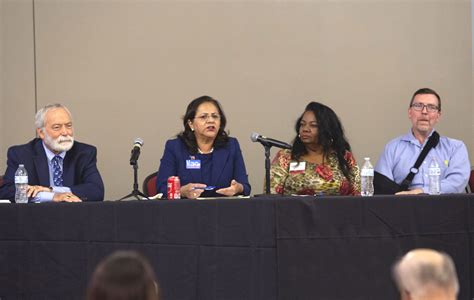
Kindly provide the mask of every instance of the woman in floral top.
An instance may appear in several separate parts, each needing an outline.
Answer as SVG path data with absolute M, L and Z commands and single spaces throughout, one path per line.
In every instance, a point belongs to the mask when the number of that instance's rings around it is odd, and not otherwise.
M 270 181 L 271 193 L 276 194 L 295 195 L 360 195 L 360 176 L 359 169 L 351 152 L 350 146 L 345 137 L 342 125 L 338 117 L 332 109 L 318 102 L 310 102 L 301 117 L 297 120 L 295 128 L 297 135 L 294 140 L 292 150 L 280 150 L 276 155 L 271 165 Z

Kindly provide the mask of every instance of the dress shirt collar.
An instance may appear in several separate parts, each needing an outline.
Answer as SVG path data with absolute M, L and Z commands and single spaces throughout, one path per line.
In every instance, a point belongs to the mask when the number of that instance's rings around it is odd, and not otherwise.
M 45 145 L 44 141 L 42 141 L 42 144 L 46 154 L 49 164 L 51 164 L 52 159 L 57 155 L 55 154 Z M 58 154 L 63 160 L 66 154 L 66 153 L 67 152 L 63 151 Z
M 420 143 L 414 135 L 411 128 L 410 128 L 407 134 L 403 135 L 401 139 L 403 141 L 410 142 L 410 143 L 420 147 L 422 147 L 426 144 L 428 140 L 431 136 L 435 130 L 435 129 L 432 130 L 428 137 L 425 141 L 423 145 L 420 145 Z

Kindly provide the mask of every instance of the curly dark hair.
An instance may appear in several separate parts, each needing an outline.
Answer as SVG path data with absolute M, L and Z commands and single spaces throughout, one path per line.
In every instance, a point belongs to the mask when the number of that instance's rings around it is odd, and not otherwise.
M 343 126 L 335 112 L 332 109 L 325 105 L 317 102 L 310 102 L 306 107 L 304 112 L 298 119 L 295 125 L 296 134 L 297 134 L 293 142 L 293 146 L 291 155 L 293 159 L 299 161 L 302 155 L 307 154 L 308 152 L 304 144 L 299 137 L 300 123 L 305 112 L 310 111 L 314 113 L 318 124 L 318 144 L 322 146 L 323 151 L 325 158 L 331 151 L 335 152 L 338 160 L 339 166 L 346 178 L 349 178 L 349 165 L 345 158 L 346 151 L 351 151 L 350 145 L 345 136 Z
M 186 146 L 188 151 L 192 154 L 196 154 L 198 152 L 198 148 L 196 138 L 194 133 L 189 126 L 188 122 L 194 120 L 198 108 L 202 103 L 208 102 L 214 104 L 217 108 L 219 112 L 220 116 L 220 126 L 216 137 L 214 141 L 213 147 L 218 148 L 222 147 L 226 145 L 228 141 L 228 134 L 225 130 L 226 122 L 226 118 L 223 110 L 219 102 L 215 99 L 209 96 L 201 96 L 191 101 L 187 107 L 183 120 L 184 131 L 180 132 L 177 136 L 179 138 L 184 142 Z

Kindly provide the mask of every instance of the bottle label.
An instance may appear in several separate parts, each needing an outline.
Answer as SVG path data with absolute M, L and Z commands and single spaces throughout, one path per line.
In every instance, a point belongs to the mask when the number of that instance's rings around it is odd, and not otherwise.
M 440 168 L 429 168 L 429 174 L 430 176 L 435 175 L 433 176 L 438 176 L 442 173 L 441 172 Z
M 28 184 L 28 176 L 15 176 L 15 184 Z
M 362 169 L 361 172 L 361 176 L 374 176 L 374 169 Z

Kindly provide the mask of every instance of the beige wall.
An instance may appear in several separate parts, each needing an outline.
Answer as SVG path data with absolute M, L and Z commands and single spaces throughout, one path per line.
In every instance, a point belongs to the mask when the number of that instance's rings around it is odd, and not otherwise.
M 1 143 L 0 155 L 2 174 L 6 167 L 6 151 L 9 145 L 23 143 L 31 138 L 34 133 L 33 117 L 35 110 L 34 63 L 33 14 L 32 5 L 32 1 L 24 0 L 0 0 L 2 4 L 0 30 L 2 34 L 0 41 L 2 50 L 1 58 L 2 68 L 1 86 L 2 90 L 0 101 L 1 108 L 0 121 L 0 137 Z
M 188 102 L 197 96 L 208 94 L 221 100 L 229 121 L 227 129 L 241 142 L 254 194 L 262 191 L 263 165 L 263 148 L 249 141 L 249 134 L 254 131 L 289 142 L 293 137 L 294 122 L 309 100 L 318 100 L 332 107 L 342 119 L 357 159 L 370 155 L 375 162 L 387 140 L 408 131 L 407 107 L 410 96 L 417 88 L 427 86 L 436 89 L 443 97 L 443 118 L 437 129 L 443 134 L 464 140 L 469 148 L 471 160 L 474 155 L 474 134 L 472 84 L 471 24 L 470 1 L 432 1 L 316 1 L 231 1 L 35 0 L 37 106 L 52 102 L 63 102 L 73 111 L 77 139 L 96 145 L 99 150 L 99 167 L 106 183 L 106 198 L 114 199 L 130 191 L 132 175 L 128 160 L 133 138 L 140 137 L 146 141 L 140 161 L 140 180 L 157 169 L 165 141 L 181 129 L 181 118 Z M 34 136 L 32 123 L 35 104 L 34 81 L 32 1 L 0 0 L 3 4 L 2 16 L 4 79 L 0 134 L 0 156 L 5 158 L 7 145 L 24 142 Z M 19 112 L 24 120 L 16 129 L 12 124 L 17 118 L 11 111 Z

